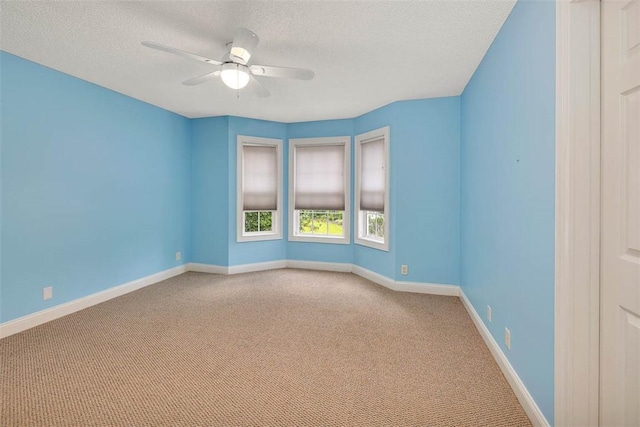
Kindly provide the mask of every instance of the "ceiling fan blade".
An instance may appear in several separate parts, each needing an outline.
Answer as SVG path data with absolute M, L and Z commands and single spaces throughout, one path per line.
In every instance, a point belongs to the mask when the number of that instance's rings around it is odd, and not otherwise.
M 251 72 L 258 76 L 270 77 L 285 78 L 305 80 L 310 80 L 314 78 L 315 74 L 313 71 L 305 69 L 292 68 L 261 65 L 253 65 L 249 67 Z
M 195 54 L 178 49 L 153 42 L 147 41 L 143 41 L 142 44 L 143 45 L 150 48 L 162 51 L 200 62 L 216 65 L 221 65 L 222 62 Z
M 261 97 L 265 98 L 270 96 L 270 92 L 250 73 L 249 73 L 252 86 L 254 87 L 256 92 L 259 97 Z
M 259 37 L 251 31 L 243 28 L 239 28 L 234 37 L 230 51 L 230 56 L 233 61 L 241 64 L 246 65 L 259 41 Z
M 209 73 L 193 78 L 187 80 L 182 82 L 182 84 L 188 86 L 192 86 L 200 84 L 212 79 L 220 75 L 220 70 L 216 70 L 216 71 Z

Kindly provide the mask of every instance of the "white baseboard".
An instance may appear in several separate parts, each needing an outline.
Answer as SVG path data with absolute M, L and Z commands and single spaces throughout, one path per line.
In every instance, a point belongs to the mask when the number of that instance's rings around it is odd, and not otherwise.
M 315 270 L 325 271 L 344 272 L 352 272 L 353 265 L 348 263 L 338 263 L 322 262 L 312 261 L 290 260 L 286 260 L 286 268 L 300 269 Z
M 476 327 L 486 344 L 514 392 L 520 403 L 534 426 L 539 427 L 550 427 L 549 423 L 521 380 L 496 341 L 462 290 L 460 289 L 460 298 Z
M 417 282 L 396 281 L 380 274 L 356 265 L 352 265 L 352 271 L 353 273 L 390 289 L 401 292 L 419 293 L 449 296 L 459 296 L 459 286 L 455 285 L 436 284 Z
M 232 266 L 228 266 L 228 274 L 238 274 L 252 272 L 270 270 L 277 269 L 286 268 L 287 264 L 287 260 L 280 260 L 276 261 L 273 261 L 257 263 L 247 264 Z
M 277 261 L 273 261 L 232 266 L 222 266 L 210 264 L 194 263 L 186 263 L 187 271 L 206 273 L 227 275 L 231 275 L 252 272 L 284 268 L 287 267 L 287 260 L 279 260 Z
M 196 272 L 216 274 L 221 274 L 225 275 L 229 274 L 229 267 L 209 264 L 195 263 L 186 263 L 187 271 Z
M 445 296 L 459 296 L 460 292 L 460 287 L 456 285 L 435 284 L 427 283 L 421 283 L 400 281 L 396 281 L 394 290 L 403 292 L 420 293 Z
M 43 310 L 28 315 L 0 324 L 0 339 L 45 323 L 89 307 L 170 278 L 183 273 L 187 271 L 187 265 L 182 265 L 166 270 L 120 285 L 80 298 Z
M 395 280 L 382 275 L 357 265 L 352 265 L 352 273 L 362 277 L 373 282 L 390 289 L 395 290 Z

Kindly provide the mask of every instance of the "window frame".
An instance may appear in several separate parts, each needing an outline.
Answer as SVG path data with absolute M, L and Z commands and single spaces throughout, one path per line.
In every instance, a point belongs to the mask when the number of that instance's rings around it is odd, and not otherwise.
M 294 242 L 320 243 L 331 244 L 351 244 L 351 238 L 351 136 L 332 137 L 298 138 L 289 139 L 289 149 L 288 210 L 289 215 L 288 236 L 288 240 Z M 302 235 L 297 234 L 298 219 L 295 210 L 295 149 L 299 146 L 320 146 L 323 145 L 344 145 L 344 177 L 345 207 L 343 214 L 343 230 L 344 236 L 335 236 L 306 234 Z
M 390 180 L 390 127 L 387 126 L 364 133 L 355 136 L 355 165 L 354 188 L 355 186 L 354 217 L 355 224 L 354 231 L 354 243 L 359 245 L 389 252 L 390 230 Z M 385 190 L 384 209 L 383 213 L 384 217 L 384 240 L 382 241 L 365 237 L 367 228 L 366 210 L 360 210 L 361 182 L 361 148 L 362 144 L 379 138 L 383 138 L 385 161 Z
M 282 207 L 283 201 L 283 139 L 278 139 L 238 135 L 237 138 L 236 179 L 236 224 L 237 232 L 236 241 L 239 243 L 246 242 L 272 240 L 278 240 L 283 238 L 283 211 Z M 272 211 L 272 222 L 273 230 L 268 232 L 255 232 L 245 233 L 244 228 L 245 219 L 243 206 L 243 179 L 244 175 L 243 162 L 243 145 L 252 145 L 276 147 L 277 169 L 277 203 L 276 210 Z M 248 212 L 255 212 L 254 209 Z M 269 212 L 267 210 L 259 212 Z

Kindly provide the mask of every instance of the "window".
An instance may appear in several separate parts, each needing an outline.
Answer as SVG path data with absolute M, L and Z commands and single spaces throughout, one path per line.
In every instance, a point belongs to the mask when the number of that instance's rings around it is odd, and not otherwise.
M 282 196 L 281 192 L 282 184 L 282 140 L 242 136 L 238 136 L 237 141 L 237 242 L 263 240 L 282 239 Z
M 289 141 L 289 214 L 290 219 L 289 232 L 289 240 L 296 241 L 349 244 L 350 240 L 350 193 L 350 136 L 342 137 L 295 139 Z
M 355 154 L 356 158 L 355 190 L 356 230 L 355 243 L 386 251 L 389 250 L 389 135 L 389 126 L 356 136 Z

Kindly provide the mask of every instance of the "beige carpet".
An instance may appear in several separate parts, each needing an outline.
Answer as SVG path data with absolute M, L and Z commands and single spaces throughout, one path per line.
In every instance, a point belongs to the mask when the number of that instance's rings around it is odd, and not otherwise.
M 289 269 L 229 276 L 188 273 L 7 338 L 0 340 L 0 426 L 160 426 L 164 425 L 259 426 L 521 426 L 531 425 L 458 298 L 393 292 L 351 274 L 304 271 Z

